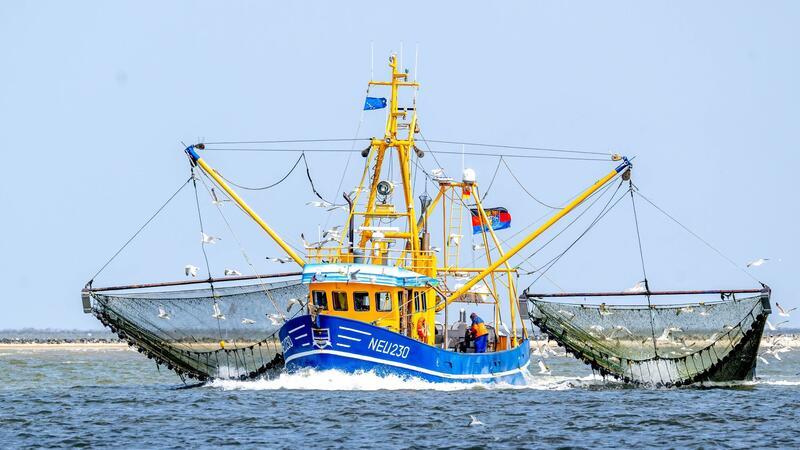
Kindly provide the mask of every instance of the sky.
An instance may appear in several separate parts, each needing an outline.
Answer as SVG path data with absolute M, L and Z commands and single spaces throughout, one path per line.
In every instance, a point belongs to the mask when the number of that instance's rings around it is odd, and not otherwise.
M 361 112 L 367 79 L 386 77 L 388 54 L 402 51 L 403 63 L 422 85 L 417 104 L 423 136 L 428 139 L 621 153 L 634 158 L 634 180 L 642 193 L 729 258 L 721 257 L 642 201 L 637 202 L 648 281 L 656 289 L 753 288 L 759 280 L 773 287 L 773 299 L 788 308 L 800 306 L 797 224 L 800 209 L 796 200 L 800 107 L 800 3 L 791 1 L 621 2 L 390 2 L 4 2 L 0 6 L 0 39 L 3 43 L 0 88 L 3 178 L 0 184 L 0 271 L 3 275 L 1 328 L 100 328 L 94 317 L 82 313 L 79 291 L 98 269 L 190 175 L 181 142 L 351 138 L 383 134 L 383 112 Z M 622 290 L 643 279 L 631 206 L 627 200 L 610 212 L 531 290 Z M 183 266 L 192 262 L 204 271 L 193 192 L 186 190 L 95 280 L 95 285 L 184 279 Z M 523 187 L 500 165 L 485 205 L 509 207 L 513 226 L 498 237 L 508 239 L 549 212 L 524 193 L 522 187 L 543 202 L 559 204 L 614 168 L 612 162 L 504 158 Z M 313 237 L 320 226 L 335 224 L 343 218 L 304 205 L 314 197 L 301 170 L 276 188 L 242 195 L 274 228 L 296 246 L 301 232 Z M 263 259 L 281 254 L 259 229 L 232 209 L 226 212 L 236 236 L 232 236 L 205 196 L 201 203 L 206 228 L 223 239 L 209 251 L 210 271 L 217 277 L 225 267 L 244 268 L 242 248 L 260 272 L 294 270 Z M 283 177 L 297 158 L 297 153 L 206 152 L 206 159 L 232 180 L 246 185 L 265 186 Z M 344 173 L 343 187 L 354 187 L 364 163 L 358 153 L 308 153 L 309 168 L 320 192 L 333 198 Z M 498 166 L 498 157 L 468 156 L 463 164 L 474 169 L 484 190 Z M 535 267 L 567 247 L 586 224 L 579 223 L 530 260 Z M 456 176 L 462 170 L 462 156 L 430 153 L 420 162 L 429 170 L 440 165 Z M 463 150 L 538 155 L 542 152 L 464 146 Z M 461 146 L 431 144 L 432 151 L 461 151 Z M 762 267 L 745 269 L 746 262 L 770 257 Z M 348 142 L 325 145 L 335 149 L 352 149 Z M 528 286 L 535 277 L 522 276 L 519 287 Z M 800 312 L 788 324 L 800 326 Z

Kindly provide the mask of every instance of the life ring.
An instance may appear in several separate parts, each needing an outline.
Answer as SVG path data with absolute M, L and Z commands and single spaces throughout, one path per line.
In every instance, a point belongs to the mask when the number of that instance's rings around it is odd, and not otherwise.
M 428 334 L 428 330 L 426 325 L 426 321 L 424 317 L 422 317 L 418 320 L 416 329 L 419 339 L 423 341 L 427 341 Z

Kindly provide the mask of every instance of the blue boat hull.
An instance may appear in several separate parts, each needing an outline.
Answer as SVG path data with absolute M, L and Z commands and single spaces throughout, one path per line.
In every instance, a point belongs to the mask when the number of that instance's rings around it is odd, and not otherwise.
M 382 375 L 396 375 L 404 377 L 412 377 L 434 382 L 491 383 L 525 384 L 525 377 L 530 359 L 529 343 L 526 339 L 516 348 L 505 351 L 479 354 L 448 351 L 425 344 L 384 328 L 345 318 L 323 315 L 317 316 L 315 324 L 309 314 L 294 318 L 283 325 L 279 333 L 284 352 L 287 371 L 292 372 L 309 368 L 320 370 L 334 369 L 350 373 L 369 371 Z

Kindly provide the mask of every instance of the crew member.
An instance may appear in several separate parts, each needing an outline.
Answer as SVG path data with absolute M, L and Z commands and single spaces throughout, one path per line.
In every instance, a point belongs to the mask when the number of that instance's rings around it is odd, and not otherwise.
M 482 353 L 486 352 L 488 337 L 488 331 L 482 319 L 477 314 L 473 312 L 470 316 L 472 323 L 471 322 L 470 333 L 473 340 L 474 340 L 476 353 Z

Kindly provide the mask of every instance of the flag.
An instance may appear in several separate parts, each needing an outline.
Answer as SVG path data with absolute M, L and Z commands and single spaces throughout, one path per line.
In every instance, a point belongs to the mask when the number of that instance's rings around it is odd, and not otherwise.
M 385 108 L 387 106 L 387 102 L 386 98 L 366 97 L 366 98 L 363 110 L 373 110 Z
M 511 216 L 507 209 L 503 207 L 485 209 L 485 212 L 491 224 L 492 230 L 500 230 L 510 228 L 511 224 Z M 471 210 L 471 217 L 473 230 L 473 234 L 481 233 L 487 226 L 482 222 L 479 211 L 473 208 Z

